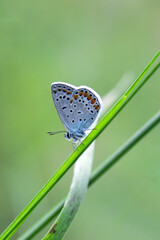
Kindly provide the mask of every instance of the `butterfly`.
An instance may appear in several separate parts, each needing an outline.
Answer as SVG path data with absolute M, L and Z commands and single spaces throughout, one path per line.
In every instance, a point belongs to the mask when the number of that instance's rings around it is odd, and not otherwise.
M 73 146 L 79 141 L 85 137 L 87 129 L 93 124 L 99 115 L 102 108 L 102 101 L 99 95 L 92 89 L 86 86 L 77 87 L 67 83 L 61 82 L 53 82 L 51 85 L 51 92 L 54 104 L 56 108 L 58 114 L 63 124 L 67 131 L 47 132 L 51 135 L 61 132 L 66 132 L 65 138 L 68 140 L 73 140 Z

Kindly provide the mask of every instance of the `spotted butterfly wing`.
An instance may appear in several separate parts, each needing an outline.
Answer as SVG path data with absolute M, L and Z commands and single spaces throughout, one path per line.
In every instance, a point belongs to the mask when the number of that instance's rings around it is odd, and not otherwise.
M 65 83 L 57 82 L 53 83 L 51 87 L 53 100 L 54 103 L 61 120 L 65 127 L 70 133 L 74 133 L 76 136 L 76 132 L 77 134 L 79 130 L 85 131 L 84 132 L 90 127 L 97 117 L 100 111 L 102 104 L 101 99 L 97 93 L 93 90 L 85 86 L 77 87 Z
M 102 105 L 101 102 L 101 100 L 97 93 L 91 89 L 85 86 L 83 86 L 76 89 L 75 90 L 72 97 L 74 97 L 70 100 L 73 100 L 71 104 L 71 108 L 73 111 L 72 115 L 70 116 L 70 120 L 72 123 L 72 128 L 76 130 L 75 131 L 81 130 L 85 132 L 93 123 L 98 116 Z
M 68 131 L 70 131 L 70 123 L 69 119 L 70 111 L 69 104 L 70 106 L 70 101 L 72 98 L 73 93 L 75 89 L 74 88 L 74 87 L 68 84 L 60 82 L 53 82 L 51 86 L 51 90 L 53 101 L 59 116 L 63 124 Z

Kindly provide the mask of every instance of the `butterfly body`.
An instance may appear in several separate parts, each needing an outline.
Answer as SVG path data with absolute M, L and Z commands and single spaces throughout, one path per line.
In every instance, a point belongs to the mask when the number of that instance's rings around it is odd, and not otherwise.
M 61 120 L 63 124 L 67 131 L 65 137 L 68 141 L 73 139 L 75 143 L 76 142 L 81 139 L 83 139 L 86 135 L 86 130 L 94 123 L 98 116 L 102 107 L 102 102 L 100 96 L 92 89 L 86 86 L 84 86 L 76 87 L 67 83 L 61 82 L 54 82 L 51 86 L 51 91 L 54 104 Z
M 86 133 L 85 135 L 85 132 L 79 130 L 75 132 L 67 132 L 65 136 L 66 139 L 70 141 L 71 140 L 73 139 L 75 143 L 77 140 L 84 138 L 82 137 L 85 137 Z

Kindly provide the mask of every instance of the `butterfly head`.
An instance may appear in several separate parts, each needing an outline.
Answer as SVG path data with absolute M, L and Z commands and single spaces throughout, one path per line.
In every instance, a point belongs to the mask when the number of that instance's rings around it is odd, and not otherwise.
M 85 137 L 85 135 L 86 135 L 84 131 L 80 130 L 79 131 L 70 133 L 71 132 L 67 132 L 65 136 L 65 137 L 68 141 L 72 140 L 77 141 Z
M 65 138 L 69 141 L 72 140 L 71 134 L 68 132 L 65 134 Z

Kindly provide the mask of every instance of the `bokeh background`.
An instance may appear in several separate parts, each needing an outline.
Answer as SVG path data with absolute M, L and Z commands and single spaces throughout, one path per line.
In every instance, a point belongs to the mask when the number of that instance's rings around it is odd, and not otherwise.
M 51 99 L 50 86 L 53 81 L 64 81 L 77 86 L 82 85 L 90 86 L 102 96 L 111 90 L 127 71 L 131 72 L 136 78 L 159 49 L 160 37 L 160 0 L 131 0 L 113 1 L 109 0 L 69 1 L 34 0 L 22 1 L 18 0 L 12 1 L 1 0 L 0 5 L 0 132 L 0 230 L 1 233 L 29 202 L 69 155 L 73 150 L 71 142 L 66 141 L 62 135 L 48 136 L 46 131 L 64 130 Z M 160 235 L 160 127 L 158 126 L 95 184 L 89 191 L 74 221 L 64 239 L 69 240 L 107 239 L 112 240 L 158 240 Z M 160 102 L 160 72 L 157 72 L 123 110 L 97 140 L 94 168 L 103 161 L 159 110 Z M 16 239 L 63 197 L 67 194 L 72 177 L 73 167 L 40 204 L 23 225 L 12 239 Z M 35 239 L 41 239 L 50 227 L 49 224 Z

